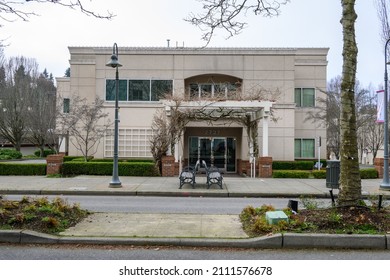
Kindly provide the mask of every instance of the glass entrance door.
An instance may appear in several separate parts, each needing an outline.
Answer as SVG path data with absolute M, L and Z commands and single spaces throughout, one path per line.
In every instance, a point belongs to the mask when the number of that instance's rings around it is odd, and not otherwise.
M 213 138 L 212 141 L 212 159 L 213 165 L 221 169 L 225 170 L 226 168 L 226 138 Z
M 208 167 L 211 166 L 212 162 L 211 161 L 212 156 L 211 149 L 211 143 L 212 143 L 211 139 L 207 138 L 199 138 L 199 158 L 201 162 L 201 164 L 203 159 L 206 163 Z
M 235 143 L 235 139 L 227 137 L 217 137 L 211 138 L 207 137 L 189 137 L 189 164 L 194 167 L 198 159 L 199 161 L 204 160 L 208 167 L 212 165 L 218 167 L 221 171 L 226 172 L 236 172 L 236 158 L 235 154 L 236 150 Z

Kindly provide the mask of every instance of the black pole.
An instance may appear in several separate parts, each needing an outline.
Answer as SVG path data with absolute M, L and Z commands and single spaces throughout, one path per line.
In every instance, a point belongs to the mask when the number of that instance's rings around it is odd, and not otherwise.
M 333 194 L 333 190 L 332 189 L 330 190 L 329 191 L 331 197 L 332 203 L 333 208 L 335 205 L 335 199 Z

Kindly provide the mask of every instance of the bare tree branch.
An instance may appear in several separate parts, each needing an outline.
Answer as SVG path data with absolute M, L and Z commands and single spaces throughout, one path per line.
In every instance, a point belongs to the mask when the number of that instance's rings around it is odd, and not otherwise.
M 239 34 L 248 24 L 240 19 L 240 16 L 246 16 L 248 12 L 252 12 L 256 15 L 261 15 L 268 17 L 278 16 L 280 13 L 280 6 L 287 4 L 290 0 L 278 0 L 280 1 L 272 0 L 197 0 L 203 4 L 204 13 L 196 14 L 192 13 L 184 20 L 199 27 L 203 31 L 202 40 L 206 41 L 206 45 L 209 44 L 217 28 L 218 29 L 222 29 L 228 33 L 228 38 Z
M 41 4 L 53 4 L 63 6 L 71 9 L 78 10 L 84 14 L 90 16 L 97 18 L 104 19 L 111 19 L 115 16 L 112 12 L 108 11 L 104 14 L 99 13 L 85 7 L 82 0 L 27 0 L 23 1 L 7 0 L 0 0 L 0 20 L 4 22 L 13 22 L 17 20 L 28 21 L 30 17 L 39 15 L 33 11 L 28 11 L 29 7 L 28 2 L 33 2 Z M 2 26 L 0 23 L 0 27 Z
M 387 0 L 376 0 L 377 11 L 381 26 L 381 36 L 383 44 L 384 46 L 388 38 L 390 38 L 390 34 L 389 17 L 389 4 Z

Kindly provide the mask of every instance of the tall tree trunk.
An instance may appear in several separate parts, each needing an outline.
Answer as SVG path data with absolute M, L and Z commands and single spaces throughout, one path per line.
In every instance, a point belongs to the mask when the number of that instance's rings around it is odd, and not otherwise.
M 354 8 L 355 0 L 341 0 L 342 8 L 342 17 L 341 22 L 343 29 L 343 62 L 341 90 L 341 117 L 340 115 L 341 125 L 340 129 L 341 137 L 340 160 L 341 165 L 340 168 L 341 172 L 340 177 L 340 190 L 338 200 L 338 205 L 356 205 L 361 198 L 361 180 L 359 171 L 358 152 L 355 107 L 355 95 L 354 91 L 356 75 L 357 59 L 357 53 L 358 51 L 355 38 L 355 28 L 354 26 L 357 15 Z

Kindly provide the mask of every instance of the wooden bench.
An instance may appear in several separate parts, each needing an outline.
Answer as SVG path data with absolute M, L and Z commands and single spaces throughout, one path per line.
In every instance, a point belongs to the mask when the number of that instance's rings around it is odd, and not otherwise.
M 223 189 L 222 185 L 223 181 L 223 177 L 218 168 L 214 166 L 210 166 L 210 168 L 208 168 L 206 162 L 204 161 L 202 161 L 202 163 L 206 171 L 207 180 L 207 184 L 208 188 L 209 189 L 212 184 L 216 184 L 222 189 Z
M 179 176 L 180 186 L 179 188 L 180 190 L 185 183 L 191 184 L 192 188 L 196 188 L 195 187 L 196 180 L 195 182 L 196 172 L 199 165 L 199 161 L 198 160 L 195 166 L 195 167 L 188 166 L 184 167 Z

